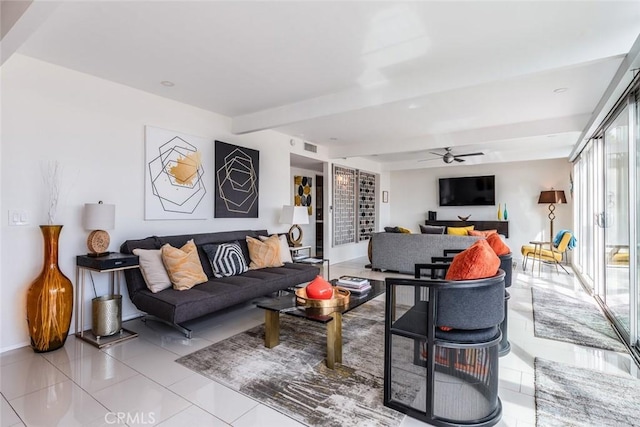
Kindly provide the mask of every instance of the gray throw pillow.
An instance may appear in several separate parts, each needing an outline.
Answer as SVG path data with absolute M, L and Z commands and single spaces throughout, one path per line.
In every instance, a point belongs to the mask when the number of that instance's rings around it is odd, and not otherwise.
M 422 234 L 444 234 L 445 232 L 445 228 L 447 227 L 441 226 L 421 225 L 420 224 L 420 229 Z

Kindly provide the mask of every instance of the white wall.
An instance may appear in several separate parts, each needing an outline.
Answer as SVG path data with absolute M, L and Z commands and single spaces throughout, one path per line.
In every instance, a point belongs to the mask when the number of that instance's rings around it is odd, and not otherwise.
M 0 68 L 2 98 L 1 191 L 1 252 L 0 351 L 28 344 L 25 309 L 26 290 L 42 268 L 42 239 L 38 225 L 46 223 L 45 201 L 47 193 L 42 178 L 40 163 L 57 159 L 64 169 L 62 199 L 56 222 L 64 225 L 60 241 L 59 262 L 62 270 L 75 284 L 75 255 L 86 253 L 86 232 L 81 225 L 83 203 L 101 201 L 116 204 L 116 228 L 110 231 L 112 251 L 117 251 L 124 240 L 146 236 L 245 229 L 267 229 L 271 232 L 286 232 L 290 227 L 278 223 L 281 206 L 291 202 L 290 152 L 303 153 L 302 144 L 289 145 L 290 137 L 270 130 L 241 136 L 230 134 L 230 119 L 213 113 L 90 76 L 16 54 Z M 260 150 L 259 219 L 214 219 L 200 220 L 144 221 L 144 125 L 150 125 Z M 9 209 L 27 210 L 31 218 L 28 226 L 8 226 Z M 100 295 L 107 292 L 107 275 L 94 274 Z M 137 312 L 125 295 L 123 308 L 124 318 L 135 316 Z M 304 153 L 307 157 L 316 156 L 321 161 L 326 161 L 326 149 L 318 146 L 318 154 Z M 92 291 L 86 289 L 85 310 L 89 310 Z M 210 172 L 208 184 L 212 194 L 214 178 Z
M 556 205 L 554 227 L 554 235 L 559 229 L 572 229 L 572 201 L 569 191 L 569 174 L 572 166 L 566 159 L 549 160 L 466 166 L 450 166 L 438 168 L 391 172 L 390 199 L 391 213 L 389 222 L 381 226 L 403 226 L 419 233 L 419 224 L 424 224 L 429 210 L 436 211 L 438 220 L 458 220 L 457 216 L 471 215 L 470 220 L 497 220 L 497 206 L 459 207 L 438 207 L 438 178 L 481 175 L 496 175 L 496 202 L 508 207 L 509 237 L 506 241 L 512 250 L 514 258 L 520 258 L 520 247 L 532 240 L 548 240 L 549 233 L 548 206 L 536 204 L 541 190 L 556 189 L 565 191 L 568 205 Z
M 64 169 L 61 205 L 56 222 L 64 225 L 60 242 L 60 267 L 75 284 L 75 255 L 86 253 L 87 232 L 80 226 L 83 204 L 100 200 L 116 205 L 116 228 L 110 231 L 112 242 L 109 250 L 116 251 L 123 240 L 158 235 L 245 229 L 266 229 L 272 232 L 286 232 L 290 227 L 278 223 L 281 206 L 292 201 L 292 174 L 290 166 L 290 152 L 314 158 L 325 164 L 325 256 L 335 263 L 366 256 L 367 242 L 332 247 L 331 194 L 331 167 L 325 147 L 318 146 L 318 154 L 305 152 L 302 144 L 289 145 L 290 137 L 269 130 L 240 136 L 230 133 L 230 120 L 223 116 L 20 55 L 14 54 L 0 69 L 0 89 L 2 94 L 0 162 L 0 290 L 0 352 L 28 344 L 25 309 L 26 290 L 42 268 L 42 240 L 38 225 L 46 223 L 46 190 L 40 169 L 41 163 L 57 159 Z M 194 221 L 144 221 L 144 125 L 149 125 L 241 145 L 260 150 L 260 182 L 259 219 L 213 219 Z M 379 229 L 386 225 L 405 225 L 417 231 L 428 210 L 438 210 L 440 219 L 455 218 L 457 214 L 472 214 L 474 219 L 495 218 L 494 209 L 476 210 L 438 209 L 435 178 L 443 176 L 496 173 L 499 201 L 509 203 L 512 249 L 548 230 L 545 207 L 536 204 L 538 191 L 553 187 L 567 190 L 569 165 L 562 161 L 408 171 L 391 173 L 382 171 L 379 164 L 363 159 L 334 159 L 337 164 L 380 174 L 380 191 L 389 191 L 389 204 L 382 204 L 378 194 Z M 24 227 L 8 226 L 8 212 L 11 208 L 29 212 L 30 224 Z M 571 217 L 568 206 L 560 206 L 555 230 L 569 226 Z M 107 275 L 94 274 L 99 296 L 107 292 Z M 123 309 L 124 319 L 138 315 L 125 294 Z M 89 312 L 92 291 L 86 289 L 85 311 Z M 208 184 L 212 189 L 214 176 L 210 173 Z M 314 236 L 310 229 L 304 237 Z

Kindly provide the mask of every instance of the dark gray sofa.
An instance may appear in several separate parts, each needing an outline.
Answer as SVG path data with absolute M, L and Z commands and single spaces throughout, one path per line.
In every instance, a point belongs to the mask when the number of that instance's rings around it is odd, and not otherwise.
M 129 269 L 124 271 L 129 295 L 132 302 L 140 310 L 170 324 L 183 332 L 190 338 L 192 332 L 180 324 L 184 322 L 281 290 L 312 280 L 318 275 L 319 269 L 313 265 L 286 263 L 282 266 L 248 271 L 240 275 L 221 278 L 216 278 L 206 255 L 202 249 L 202 245 L 238 241 L 248 264 L 250 259 L 245 236 L 257 238 L 261 235 L 268 236 L 267 230 L 244 230 L 235 231 L 171 236 L 153 236 L 138 240 L 127 240 L 121 245 L 120 252 L 130 254 L 135 249 L 159 249 L 166 243 L 179 248 L 189 240 L 194 239 L 203 269 L 209 280 L 188 290 L 179 291 L 171 288 L 153 294 L 148 288 L 139 269 Z

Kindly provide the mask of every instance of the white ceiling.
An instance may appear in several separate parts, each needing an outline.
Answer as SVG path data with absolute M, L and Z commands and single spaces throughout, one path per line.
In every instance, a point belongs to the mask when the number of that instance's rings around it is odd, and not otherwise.
M 567 157 L 589 123 L 595 109 L 640 32 L 640 2 L 481 1 L 465 2 L 247 1 L 125 1 L 48 3 L 45 15 L 27 31 L 20 21 L 9 32 L 24 34 L 17 52 L 232 117 L 233 132 L 244 133 L 271 128 L 299 139 L 328 147 L 332 158 L 362 156 L 383 163 L 388 170 L 442 166 L 442 161 L 418 161 L 436 157 L 428 152 L 452 146 L 454 153 L 482 151 L 487 155 L 467 158 L 466 164 Z M 43 7 L 42 3 L 34 2 L 23 18 Z M 161 81 L 173 81 L 174 87 L 162 86 Z

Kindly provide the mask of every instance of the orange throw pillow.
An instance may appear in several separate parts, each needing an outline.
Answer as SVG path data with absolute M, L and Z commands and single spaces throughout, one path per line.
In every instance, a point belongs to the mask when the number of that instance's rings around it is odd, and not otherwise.
M 278 235 L 273 235 L 263 241 L 249 236 L 246 237 L 251 263 L 250 261 L 249 269 L 258 269 L 270 267 L 281 267 L 284 265 L 281 259 L 280 250 L 280 241 Z
M 486 240 L 478 240 L 471 246 L 462 252 L 455 256 L 446 274 L 445 280 L 466 280 L 486 278 L 494 276 L 498 271 L 500 264 L 500 260 L 496 254 L 489 245 Z
M 161 247 L 161 254 L 162 260 L 175 290 L 187 290 L 196 285 L 206 282 L 208 279 L 202 268 L 199 257 L 197 248 L 192 238 L 185 245 L 178 249 L 173 247 L 167 243 Z
M 492 230 L 468 230 L 468 234 L 469 236 L 482 237 L 487 237 L 492 234 L 496 234 L 498 230 L 494 229 Z
M 510 249 L 503 241 L 498 234 L 494 234 L 487 236 L 486 240 L 489 245 L 498 256 L 505 255 L 511 253 Z

